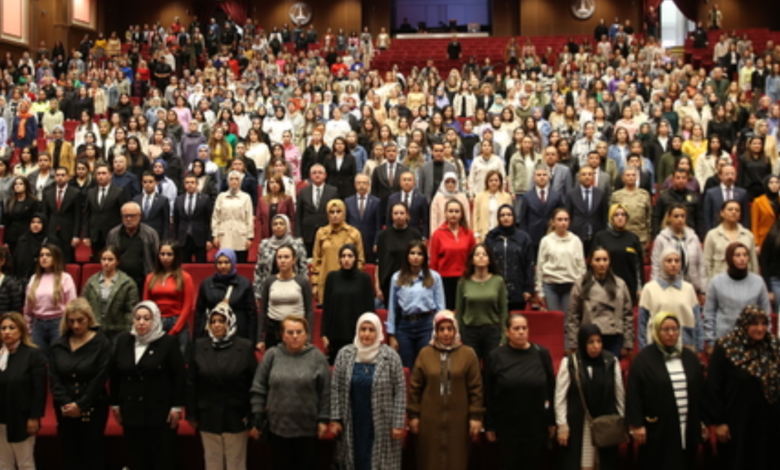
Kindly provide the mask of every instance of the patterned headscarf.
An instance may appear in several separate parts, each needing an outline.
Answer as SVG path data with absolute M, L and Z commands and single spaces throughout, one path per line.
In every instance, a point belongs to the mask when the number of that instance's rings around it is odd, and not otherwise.
M 761 381 L 764 395 L 769 403 L 775 403 L 780 397 L 780 359 L 778 351 L 780 344 L 768 329 L 763 341 L 755 342 L 749 337 L 747 331 L 749 326 L 759 318 L 764 318 L 769 323 L 769 318 L 765 311 L 754 305 L 748 305 L 742 311 L 731 333 L 719 339 L 718 343 L 724 350 L 726 356 L 735 367 L 743 369 Z
M 222 349 L 232 345 L 232 338 L 237 331 L 236 318 L 230 306 L 227 302 L 223 301 L 217 304 L 210 312 L 206 324 L 206 329 L 212 340 L 212 346 L 216 349 Z M 225 319 L 226 327 L 226 333 L 224 337 L 219 338 L 214 335 L 211 330 L 211 318 L 216 315 L 220 315 Z

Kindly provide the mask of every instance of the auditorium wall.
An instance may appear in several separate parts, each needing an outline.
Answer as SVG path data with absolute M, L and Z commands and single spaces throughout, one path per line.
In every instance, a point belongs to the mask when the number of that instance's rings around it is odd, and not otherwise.
M 604 18 L 608 25 L 616 16 L 622 20 L 629 19 L 636 28 L 640 19 L 639 10 L 642 0 L 596 0 L 596 10 L 593 16 L 587 20 L 578 20 L 571 12 L 570 6 L 573 0 L 520 0 L 520 34 L 524 36 L 549 35 L 569 35 L 592 34 L 600 18 Z

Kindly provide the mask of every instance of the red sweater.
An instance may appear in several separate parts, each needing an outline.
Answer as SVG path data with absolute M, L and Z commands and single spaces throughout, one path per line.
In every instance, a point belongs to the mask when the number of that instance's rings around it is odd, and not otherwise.
M 443 277 L 461 277 L 466 269 L 467 259 L 470 252 L 476 243 L 473 233 L 470 229 L 460 228 L 457 236 L 449 230 L 446 222 L 436 229 L 430 239 L 430 246 L 429 267 L 433 270 L 437 272 Z
M 168 317 L 179 316 L 175 326 L 169 333 L 171 335 L 177 335 L 190 320 L 193 313 L 194 301 L 196 294 L 191 276 L 182 270 L 183 284 L 183 289 L 178 292 L 176 280 L 173 276 L 168 276 L 162 283 L 157 282 L 154 287 L 150 290 L 150 284 L 153 274 L 148 275 L 145 282 L 143 300 L 150 300 L 155 302 L 160 310 L 162 317 Z

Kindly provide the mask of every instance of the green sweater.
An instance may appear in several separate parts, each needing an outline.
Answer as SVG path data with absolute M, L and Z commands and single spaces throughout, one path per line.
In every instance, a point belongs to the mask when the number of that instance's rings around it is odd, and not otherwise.
M 487 281 L 479 282 L 468 279 L 463 279 L 459 282 L 457 293 L 456 316 L 460 328 L 467 326 L 478 326 L 496 324 L 503 326 L 508 316 L 507 292 L 503 277 L 494 274 Z

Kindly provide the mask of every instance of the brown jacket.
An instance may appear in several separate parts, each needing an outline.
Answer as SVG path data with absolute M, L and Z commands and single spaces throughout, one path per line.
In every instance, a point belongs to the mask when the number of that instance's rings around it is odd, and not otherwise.
M 60 166 L 67 168 L 70 176 L 74 176 L 75 172 L 76 155 L 72 143 L 63 140 L 60 155 L 59 167 Z M 55 142 L 51 141 L 47 144 L 47 151 L 52 157 L 52 165 L 54 165 L 53 157 L 54 159 Z
M 603 335 L 622 335 L 624 339 L 623 348 L 632 349 L 634 340 L 632 299 L 625 281 L 614 275 L 616 283 L 615 299 L 611 299 L 603 286 L 598 282 L 594 282 L 586 297 L 581 294 L 584 280 L 588 278 L 587 274 L 574 284 L 571 291 L 571 298 L 566 330 L 569 349 L 577 346 L 577 335 L 581 325 L 590 324 L 596 324 L 600 329 Z

